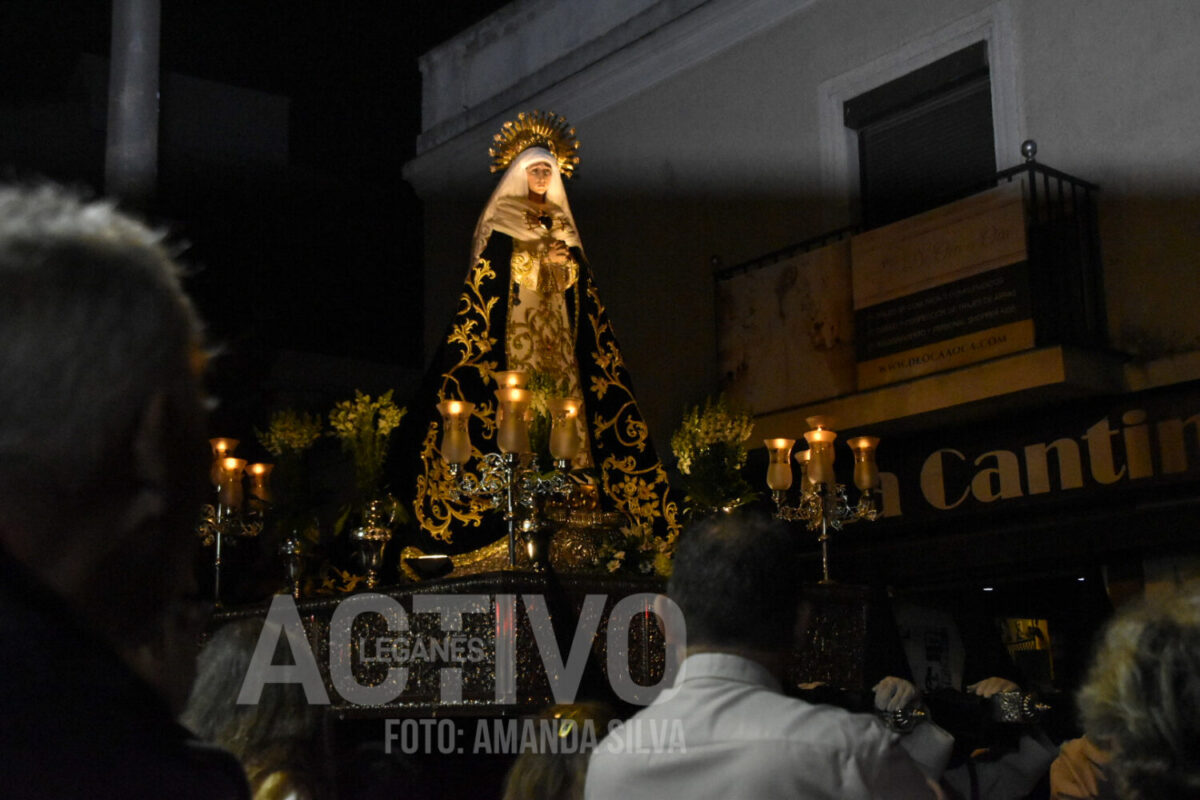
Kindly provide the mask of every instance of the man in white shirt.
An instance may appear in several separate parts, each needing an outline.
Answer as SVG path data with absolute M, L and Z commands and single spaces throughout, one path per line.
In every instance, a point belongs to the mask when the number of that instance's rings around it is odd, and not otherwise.
M 682 611 L 687 628 L 687 656 L 671 688 L 599 743 L 590 760 L 585 793 L 586 800 L 745 798 L 768 800 L 776 798 L 927 798 L 941 795 L 892 732 L 872 715 L 855 715 L 834 707 L 815 705 L 783 695 L 780 681 L 797 625 L 800 587 L 794 535 L 785 527 L 770 520 L 722 515 L 696 525 L 681 536 L 667 593 Z M 921 760 L 935 776 L 950 748 L 946 738 Z

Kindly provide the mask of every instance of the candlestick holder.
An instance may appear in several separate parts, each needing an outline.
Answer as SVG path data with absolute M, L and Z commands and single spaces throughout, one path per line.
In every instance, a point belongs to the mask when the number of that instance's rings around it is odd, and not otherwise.
M 564 459 L 555 460 L 555 468 L 548 472 L 541 472 L 536 457 L 514 453 L 489 453 L 480 458 L 478 475 L 465 471 L 462 465 L 453 463 L 447 465 L 451 479 L 451 495 L 454 500 L 478 499 L 491 509 L 501 508 L 508 527 L 508 554 L 510 567 L 516 566 L 516 551 L 518 536 L 523 540 L 534 567 L 541 570 L 548 562 L 548 547 L 545 541 L 548 523 L 544 511 L 545 499 L 554 496 L 569 501 L 576 483 L 569 476 L 570 462 Z
M 860 493 L 857 503 L 851 505 L 846 487 L 836 481 L 833 466 L 835 455 L 833 444 L 838 434 L 832 428 L 832 420 L 826 417 L 810 417 L 806 420 L 813 429 L 804 434 L 809 449 L 794 454 L 802 472 L 798 501 L 793 505 L 788 503 L 788 490 L 792 487 L 791 450 L 796 440 L 780 438 L 763 440 L 769 454 L 767 481 L 776 505 L 775 518 L 787 521 L 803 521 L 810 531 L 817 532 L 821 552 L 822 584 L 835 583 L 830 576 L 828 546 L 832 531 L 841 531 L 844 526 L 862 521 L 874 522 L 881 515 L 877 500 L 880 475 L 873 456 L 879 441 L 876 437 L 862 436 L 847 441 L 855 457 L 854 482 Z
M 295 600 L 300 600 L 302 592 L 302 580 L 306 555 L 299 537 L 289 536 L 281 541 L 278 550 L 278 554 L 283 561 L 288 588 L 288 592 Z
M 246 460 L 231 456 L 238 442 L 227 438 L 210 439 L 214 458 L 210 477 L 216 488 L 216 502 L 203 505 L 196 531 L 203 546 L 213 546 L 213 598 L 215 606 L 221 606 L 221 578 L 225 547 L 234 545 L 240 540 L 256 538 L 264 529 L 264 519 L 269 505 L 266 479 L 270 471 L 270 465 L 259 464 L 251 465 L 252 494 L 248 502 L 244 502 L 243 479 L 247 470 Z
M 548 563 L 548 541 L 549 527 L 543 507 L 551 496 L 569 500 L 576 484 L 569 475 L 573 460 L 581 446 L 576 419 L 583 402 L 576 398 L 547 398 L 552 423 L 549 445 L 554 465 L 549 472 L 542 472 L 537 457 L 531 451 L 529 432 L 529 411 L 532 395 L 526 387 L 528 376 L 524 371 L 508 370 L 494 373 L 496 384 L 496 442 L 501 452 L 484 454 L 479 458 L 477 474 L 465 469 L 472 453 L 467 423 L 474 411 L 474 404 L 460 400 L 443 400 L 437 407 L 443 419 L 442 457 L 449 469 L 449 498 L 457 502 L 473 499 L 492 509 L 502 508 L 508 528 L 508 558 L 510 567 L 515 567 L 518 534 L 522 538 L 535 569 L 543 569 Z
M 265 508 L 250 508 L 244 514 L 241 509 L 219 502 L 212 504 L 207 504 L 202 508 L 200 521 L 196 530 L 203 546 L 213 546 L 213 572 L 214 576 L 213 595 L 214 605 L 218 607 L 222 606 L 221 595 L 221 579 L 224 551 L 226 547 L 236 545 L 238 541 L 255 538 L 263 531 Z

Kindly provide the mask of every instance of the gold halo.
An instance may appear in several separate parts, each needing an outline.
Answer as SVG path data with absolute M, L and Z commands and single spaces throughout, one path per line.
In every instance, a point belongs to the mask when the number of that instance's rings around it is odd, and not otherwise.
M 488 149 L 492 162 L 490 169 L 493 173 L 506 169 L 516 156 L 529 147 L 540 146 L 549 150 L 556 160 L 564 178 L 570 178 L 580 160 L 578 156 L 579 143 L 575 137 L 575 131 L 563 117 L 551 112 L 541 112 L 536 110 L 531 113 L 520 112 L 516 120 L 505 122 L 499 132 L 493 136 L 494 144 Z

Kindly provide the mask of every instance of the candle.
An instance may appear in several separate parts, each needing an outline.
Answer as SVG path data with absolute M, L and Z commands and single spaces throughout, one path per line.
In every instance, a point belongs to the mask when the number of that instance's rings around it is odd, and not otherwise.
M 792 486 L 792 472 L 790 464 L 791 449 L 795 443 L 795 439 L 776 438 L 774 439 L 765 439 L 764 443 L 769 452 L 769 460 L 767 472 L 767 486 L 774 491 L 785 491 Z
M 880 484 L 878 468 L 874 459 L 875 451 L 879 441 L 877 437 L 862 436 L 849 439 L 847 443 L 854 455 L 855 460 L 854 475 L 855 486 L 862 491 L 866 491 L 877 488 Z
M 250 491 L 252 498 L 261 503 L 269 503 L 273 501 L 268 481 L 274 465 L 267 463 L 255 463 L 249 465 L 246 470 L 250 476 Z
M 246 461 L 238 458 L 226 457 L 221 462 L 221 478 L 218 489 L 218 503 L 233 511 L 241 507 L 243 497 L 242 479 Z
M 549 398 L 547 402 L 552 418 L 552 426 L 550 440 L 550 451 L 553 458 L 562 461 L 570 461 L 578 453 L 581 444 L 578 429 L 578 412 L 582 401 L 577 398 Z
M 520 370 L 509 370 L 507 371 L 497 371 L 494 374 L 498 388 L 510 388 L 523 389 L 527 387 L 528 374 Z
M 444 429 L 441 450 L 443 459 L 450 464 L 461 464 L 470 459 L 471 447 L 467 422 L 474 408 L 474 403 L 457 400 L 446 400 L 436 406 L 443 417 Z
M 246 468 L 247 473 L 250 474 L 250 496 L 262 503 L 272 503 L 270 482 L 271 470 L 275 468 L 275 464 L 268 464 L 258 463 Z
M 529 390 L 517 388 L 502 388 L 495 391 L 499 401 L 497 443 L 503 453 L 527 453 L 531 451 L 526 414 L 531 398 Z
M 810 449 L 794 452 L 793 458 L 799 466 L 801 473 L 802 490 L 807 490 L 806 482 L 809 482 L 808 470 L 812 453 Z
M 833 443 L 837 436 L 836 432 L 822 428 L 817 428 L 803 434 L 809 445 L 810 452 L 808 475 L 810 481 L 815 485 L 826 484 L 834 482 L 833 466 L 834 458 Z
M 232 456 L 239 443 L 236 439 L 221 437 L 209 439 L 212 451 L 213 459 L 210 471 L 210 479 L 214 487 L 219 487 L 221 480 L 222 462 L 227 456 Z

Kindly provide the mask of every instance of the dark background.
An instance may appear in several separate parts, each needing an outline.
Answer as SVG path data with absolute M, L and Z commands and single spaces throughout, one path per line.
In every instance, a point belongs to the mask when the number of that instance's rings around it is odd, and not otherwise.
M 417 57 L 505 4 L 499 0 L 426 4 L 372 0 L 321 3 L 290 0 L 162 0 L 159 192 L 144 214 L 167 227 L 184 247 L 181 259 L 194 271 L 188 285 L 222 351 L 211 378 L 223 404 L 213 425 L 239 433 L 262 418 L 264 379 L 283 352 L 365 361 L 411 370 L 422 368 L 421 205 L 402 177 L 402 165 L 415 154 L 422 94 Z M 111 4 L 102 0 L 0 0 L 0 170 L 6 179 L 50 179 L 103 192 L 107 65 L 111 31 Z M 219 128 L 223 87 L 234 87 L 227 102 L 263 93 L 276 106 L 286 97 L 286 145 L 257 142 L 251 125 L 243 157 L 227 150 L 216 155 L 204 146 L 206 132 L 189 95 L 174 91 L 173 75 L 219 83 L 204 109 Z

